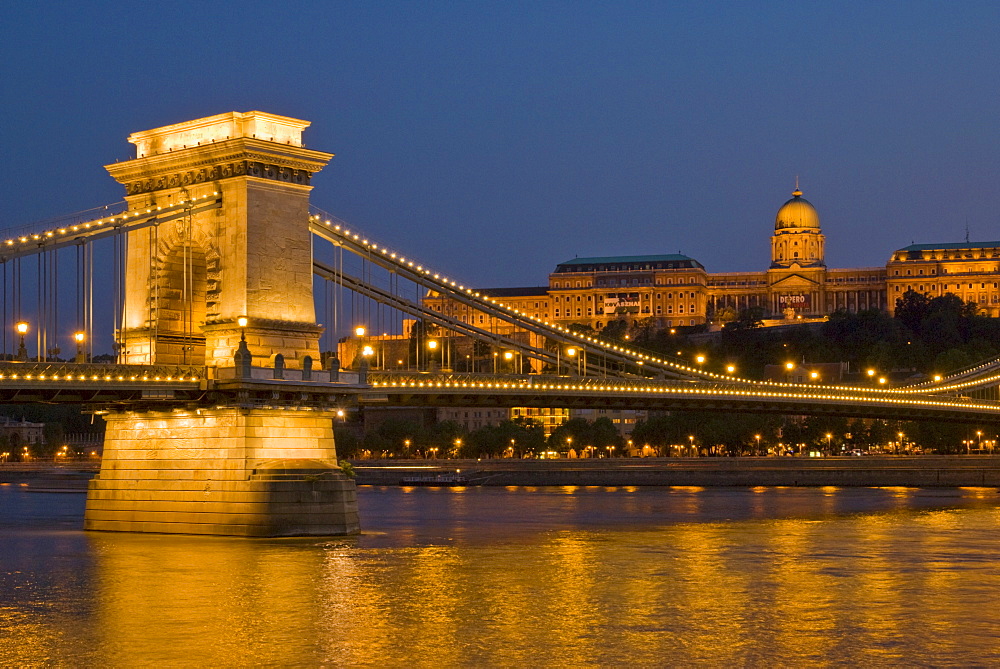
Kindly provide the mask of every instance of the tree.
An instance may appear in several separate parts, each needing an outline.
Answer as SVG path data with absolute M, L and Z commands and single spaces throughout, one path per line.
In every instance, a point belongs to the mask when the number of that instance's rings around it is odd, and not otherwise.
M 920 333 L 921 325 L 929 312 L 929 304 L 930 300 L 927 295 L 915 292 L 911 289 L 905 292 L 902 297 L 897 298 L 895 306 L 895 318 L 901 322 L 913 333 Z

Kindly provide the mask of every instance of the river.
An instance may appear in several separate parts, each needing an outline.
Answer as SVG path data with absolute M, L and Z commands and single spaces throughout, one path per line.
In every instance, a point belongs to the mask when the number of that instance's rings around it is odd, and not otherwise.
M 1000 665 L 1000 568 L 1000 496 L 995 489 L 836 488 L 495 488 L 415 489 L 363 486 L 358 490 L 364 533 L 358 537 L 271 540 L 81 532 L 83 494 L 30 493 L 16 485 L 0 485 L 0 663 L 4 666 L 367 666 L 390 667 L 491 666 L 801 666 Z

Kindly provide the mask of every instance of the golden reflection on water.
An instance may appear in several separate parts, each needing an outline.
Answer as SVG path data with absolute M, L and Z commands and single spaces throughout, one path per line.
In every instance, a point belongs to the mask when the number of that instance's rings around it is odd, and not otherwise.
M 1000 513 L 996 508 L 911 510 L 897 505 L 922 493 L 914 488 L 869 492 L 886 498 L 883 511 L 843 514 L 846 492 L 787 490 L 731 492 L 730 503 L 751 505 L 753 516 L 743 520 L 704 520 L 721 493 L 695 488 L 619 493 L 565 488 L 526 496 L 523 491 L 387 491 L 387 508 L 425 514 L 426 524 L 439 523 L 445 528 L 431 540 L 415 529 L 333 540 L 257 540 L 97 533 L 85 535 L 93 561 L 89 585 L 75 596 L 88 601 L 89 617 L 51 616 L 41 607 L 6 607 L 0 614 L 0 632 L 14 632 L 0 643 L 0 658 L 33 660 L 14 664 L 44 664 L 47 657 L 90 666 L 623 666 L 661 666 L 684 663 L 717 666 L 874 665 L 1000 663 L 1000 626 L 989 613 L 1000 595 L 1000 571 L 993 566 Z M 595 528 L 584 524 L 542 525 L 511 536 L 494 536 L 489 519 L 507 507 L 525 516 L 554 506 L 571 514 L 592 513 L 594 500 L 614 513 L 645 513 L 640 523 Z M 812 512 L 796 517 L 779 517 L 767 511 L 806 496 Z M 700 522 L 655 522 L 666 502 L 672 514 Z M 9 655 L 12 637 L 22 653 Z

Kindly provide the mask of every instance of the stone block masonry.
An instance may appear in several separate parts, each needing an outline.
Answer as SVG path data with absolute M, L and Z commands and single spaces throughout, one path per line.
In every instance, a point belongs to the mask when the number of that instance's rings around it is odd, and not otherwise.
M 124 412 L 109 415 L 101 473 L 90 482 L 85 518 L 85 529 L 92 530 L 252 536 L 348 535 L 359 531 L 355 483 L 342 475 L 336 461 L 331 412 L 294 410 L 229 408 L 163 412 Z

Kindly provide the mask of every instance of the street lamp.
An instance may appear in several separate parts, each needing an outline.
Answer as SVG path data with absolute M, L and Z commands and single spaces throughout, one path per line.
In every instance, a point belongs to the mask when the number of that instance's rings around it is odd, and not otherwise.
M 755 435 L 755 436 L 757 447 L 756 451 L 759 456 L 760 454 L 760 444 L 761 436 L 762 435 L 759 434 Z
M 77 349 L 75 362 L 80 363 L 86 362 L 85 355 L 83 351 L 83 344 L 85 340 L 85 333 L 81 331 L 78 331 L 74 333 L 73 337 L 76 343 Z
M 427 342 L 428 356 L 427 363 L 428 370 L 433 371 L 433 365 L 435 362 L 433 359 L 433 354 L 438 350 L 439 346 L 439 342 L 435 339 L 429 339 Z
M 693 435 L 689 435 L 688 439 L 690 444 L 691 451 L 692 457 L 694 454 L 694 441 L 695 437 Z
M 826 433 L 827 445 L 828 446 L 827 451 L 829 455 L 831 451 L 831 447 L 832 433 L 827 432 L 829 433 Z
M 728 374 L 734 374 L 736 370 L 735 366 L 731 364 L 727 365 L 726 370 Z
M 896 447 L 896 454 L 898 455 L 903 442 L 904 434 L 903 432 L 899 432 L 897 433 L 898 439 Z
M 576 359 L 577 365 L 577 372 L 579 375 L 579 358 L 576 357 L 578 352 L 577 348 L 571 346 L 571 347 L 567 348 L 566 353 L 568 357 L 572 359 Z
M 20 340 L 18 352 L 18 360 L 23 362 L 27 361 L 27 351 L 25 345 L 25 336 L 28 331 L 29 326 L 26 321 L 18 321 L 15 326 L 16 332 L 20 335 Z

